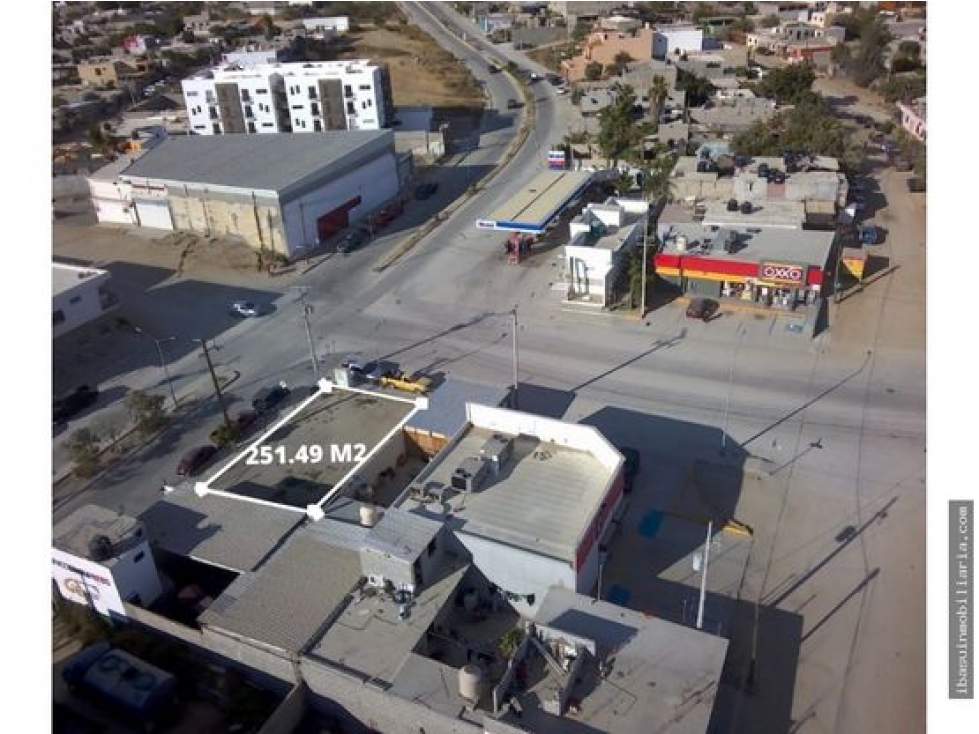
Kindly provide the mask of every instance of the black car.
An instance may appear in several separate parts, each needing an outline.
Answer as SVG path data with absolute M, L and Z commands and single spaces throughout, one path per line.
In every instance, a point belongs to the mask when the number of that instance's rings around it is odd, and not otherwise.
M 419 185 L 415 190 L 415 198 L 419 200 L 423 200 L 428 198 L 435 194 L 438 189 L 438 183 L 430 182 Z
M 707 322 L 718 309 L 718 303 L 712 299 L 697 297 L 691 300 L 686 311 L 686 317 L 701 319 Z
M 356 229 L 347 233 L 339 242 L 337 246 L 337 251 L 344 254 L 349 253 L 369 240 L 369 233 L 362 229 Z
M 624 479 L 624 492 L 627 493 L 631 492 L 635 478 L 639 471 L 640 465 L 640 456 L 639 451 L 633 448 L 622 446 L 618 451 L 623 455 L 624 461 L 623 473 Z
M 278 384 L 261 389 L 253 398 L 252 405 L 255 412 L 261 414 L 269 411 L 284 400 L 288 396 L 290 392 L 288 388 L 281 384 Z
M 99 393 L 97 389 L 93 389 L 86 385 L 81 385 L 68 395 L 55 399 L 53 405 L 53 423 L 62 423 L 68 420 L 96 402 Z

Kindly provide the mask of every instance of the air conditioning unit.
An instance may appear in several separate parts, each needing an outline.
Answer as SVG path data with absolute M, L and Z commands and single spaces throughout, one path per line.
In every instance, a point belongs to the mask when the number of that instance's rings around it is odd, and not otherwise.
M 480 455 L 487 466 L 494 475 L 498 475 L 509 459 L 512 453 L 514 440 L 513 437 L 502 434 L 494 434 L 484 445 L 480 451 Z
M 451 486 L 455 489 L 465 492 L 474 492 L 480 487 L 487 471 L 487 465 L 478 457 L 473 456 L 466 459 L 461 464 L 453 473 L 451 477 Z

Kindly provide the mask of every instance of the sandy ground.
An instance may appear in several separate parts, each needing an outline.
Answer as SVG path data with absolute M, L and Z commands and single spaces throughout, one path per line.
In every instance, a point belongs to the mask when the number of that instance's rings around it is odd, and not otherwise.
M 387 63 L 390 70 L 394 103 L 398 106 L 426 105 L 436 107 L 470 106 L 483 107 L 483 94 L 481 88 L 466 68 L 414 26 L 403 26 L 400 32 L 384 29 L 367 30 L 354 35 L 355 50 L 343 55 L 352 58 L 369 58 L 376 62 Z

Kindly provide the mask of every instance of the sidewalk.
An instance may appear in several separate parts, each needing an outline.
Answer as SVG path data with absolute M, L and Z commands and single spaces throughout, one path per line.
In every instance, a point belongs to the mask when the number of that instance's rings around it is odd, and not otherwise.
M 161 431 L 146 438 L 136 438 L 136 426 L 128 414 L 123 401 L 117 401 L 74 422 L 56 436 L 53 443 L 53 500 L 56 505 L 83 491 L 99 480 L 100 476 L 115 462 L 151 443 L 164 431 L 171 429 L 213 397 L 213 384 L 208 374 L 204 374 L 177 394 L 178 408 L 174 410 L 168 394 L 166 403 L 168 422 Z M 62 446 L 73 431 L 87 427 L 106 441 L 99 455 L 107 458 L 103 468 L 94 477 L 83 479 L 74 476 L 72 461 Z M 225 373 L 218 372 L 218 379 L 224 389 L 234 383 L 241 375 L 236 371 L 230 370 Z M 104 436 L 101 431 L 114 420 L 114 432 Z M 117 454 L 115 448 L 131 443 L 122 455 Z

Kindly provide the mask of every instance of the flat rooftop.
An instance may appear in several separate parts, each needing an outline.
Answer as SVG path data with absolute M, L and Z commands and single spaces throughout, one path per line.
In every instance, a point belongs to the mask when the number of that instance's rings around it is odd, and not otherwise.
M 52 262 L 52 288 L 54 296 L 67 292 L 84 282 L 94 279 L 108 279 L 112 276 L 108 271 L 95 268 L 76 266 L 62 263 Z
M 415 409 L 414 401 L 394 398 L 381 393 L 345 389 L 334 386 L 331 393 L 319 392 L 297 407 L 215 473 L 207 482 L 208 489 L 285 506 L 304 509 L 311 504 L 317 504 L 335 487 L 348 479 L 382 441 L 402 424 Z
M 357 593 L 307 655 L 314 660 L 320 659 L 366 677 L 392 683 L 409 654 L 413 652 L 443 608 L 453 596 L 471 566 L 458 560 L 453 566 L 447 561 L 438 577 L 426 585 L 410 604 L 407 618 L 399 619 L 398 604 L 384 591 L 362 590 Z
M 197 620 L 200 624 L 219 629 L 294 653 L 299 652 L 335 612 L 357 585 L 361 574 L 360 553 L 332 542 L 329 531 L 320 533 L 320 523 L 312 523 L 293 535 L 279 551 L 257 571 L 242 575 L 228 586 L 225 590 Z
M 80 507 L 55 525 L 53 531 L 53 544 L 55 548 L 79 557 L 90 558 L 89 542 L 96 536 L 106 536 L 116 551 L 124 551 L 146 540 L 143 524 L 138 519 L 123 515 L 96 505 L 89 504 Z M 114 558 L 101 563 L 105 565 L 112 565 Z
M 467 424 L 466 403 L 474 402 L 492 406 L 500 406 L 510 394 L 510 385 L 489 385 L 448 377 L 429 395 L 429 409 L 415 413 L 406 424 L 406 428 L 447 438 L 451 438 Z
M 803 202 L 768 198 L 752 201 L 753 206 L 751 214 L 745 214 L 740 211 L 727 211 L 727 201 L 706 201 L 706 210 L 703 222 L 705 226 L 745 228 L 765 228 L 800 229 L 805 221 L 805 206 Z
M 588 451 L 573 449 L 525 435 L 515 436 L 512 455 L 497 477 L 488 471 L 481 487 L 473 493 L 448 491 L 442 507 L 448 509 L 450 526 L 456 531 L 479 536 L 573 563 L 578 541 L 611 483 L 612 472 Z M 414 486 L 427 487 L 435 483 L 451 487 L 452 472 L 470 457 L 479 456 L 481 448 L 499 431 L 476 427 L 471 427 L 428 474 L 422 474 Z M 412 497 L 411 491 L 404 494 L 401 508 L 444 520 L 445 514 L 431 512 L 430 505 Z
M 304 133 L 274 133 L 258 135 L 169 136 L 120 174 L 127 179 L 149 179 L 179 184 L 188 183 L 221 186 L 237 189 L 249 188 L 276 192 L 282 195 L 299 185 L 333 175 L 343 166 L 381 154 L 386 149 L 393 150 L 393 132 L 389 130 L 367 131 L 360 130 Z
M 199 496 L 189 489 L 183 488 L 166 493 L 163 498 L 147 509 L 141 517 L 155 546 L 167 552 L 239 572 L 251 571 L 258 567 L 286 537 L 306 519 L 305 513 L 293 509 L 248 503 L 214 494 Z
M 738 249 L 731 254 L 716 246 L 707 251 L 702 248 L 703 240 L 716 238 L 718 232 L 699 224 L 678 224 L 671 227 L 671 236 L 665 239 L 661 252 L 666 254 L 692 256 L 710 255 L 711 259 L 751 262 L 774 260 L 784 260 L 822 267 L 826 265 L 835 235 L 833 231 L 767 229 L 756 229 L 750 232 L 743 228 L 725 228 L 733 231 L 737 234 Z M 678 250 L 676 236 L 683 236 L 687 238 L 685 250 Z
M 538 626 L 594 641 L 597 655 L 588 654 L 580 670 L 581 682 L 572 688 L 570 696 L 581 701 L 580 711 L 572 715 L 575 723 L 587 730 L 631 734 L 668 731 L 672 734 L 703 734 L 707 731 L 729 643 L 726 639 L 577 594 L 567 589 L 552 586 L 534 620 Z M 523 708 L 523 719 L 516 719 L 513 713 L 507 714 L 503 721 L 520 724 L 542 734 L 566 732 L 567 720 L 546 713 L 540 706 L 541 695 L 552 689 L 557 681 L 553 670 L 546 668 L 545 678 L 519 698 Z M 612 673 L 606 677 L 599 674 L 598 661 L 611 661 Z
M 571 240 L 568 244 L 572 246 L 585 246 L 617 252 L 629 238 L 634 229 L 645 221 L 646 212 L 634 212 L 624 211 L 622 224 L 618 226 L 610 226 L 602 234 L 582 233 Z M 571 222 L 578 223 L 584 221 L 580 215 Z
M 574 171 L 547 170 L 540 173 L 523 189 L 487 217 L 476 222 L 479 228 L 515 231 L 538 232 L 542 231 L 553 217 L 581 190 L 588 184 L 592 176 L 590 172 Z

